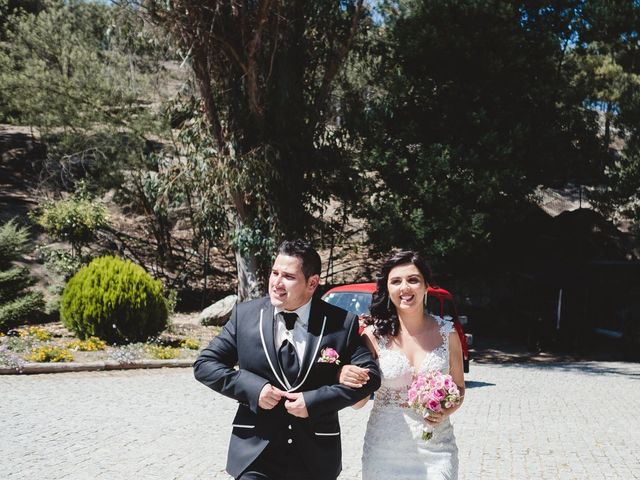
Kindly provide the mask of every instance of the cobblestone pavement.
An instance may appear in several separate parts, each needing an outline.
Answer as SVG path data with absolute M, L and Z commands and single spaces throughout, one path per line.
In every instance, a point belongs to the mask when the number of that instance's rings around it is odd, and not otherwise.
M 194 380 L 190 369 L 148 370 L 0 377 L 0 479 L 228 479 L 223 470 L 234 402 L 210 391 Z M 475 364 L 467 378 L 467 394 L 465 404 L 453 417 L 460 453 L 460 479 L 640 479 L 640 364 L 586 362 L 543 365 L 515 365 Z M 343 430 L 344 470 L 340 480 L 354 480 L 360 477 L 360 457 L 365 426 L 370 407 L 357 411 L 349 409 L 341 413 Z

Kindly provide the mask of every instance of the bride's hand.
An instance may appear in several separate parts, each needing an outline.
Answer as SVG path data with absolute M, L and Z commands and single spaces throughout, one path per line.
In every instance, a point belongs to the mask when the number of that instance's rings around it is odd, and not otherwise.
M 445 409 L 440 412 L 435 412 L 429 411 L 424 417 L 425 422 L 432 427 L 437 425 L 441 423 L 449 414 Z
M 340 368 L 338 378 L 339 383 L 352 388 L 360 388 L 369 381 L 369 369 L 363 368 L 353 365 L 345 365 Z

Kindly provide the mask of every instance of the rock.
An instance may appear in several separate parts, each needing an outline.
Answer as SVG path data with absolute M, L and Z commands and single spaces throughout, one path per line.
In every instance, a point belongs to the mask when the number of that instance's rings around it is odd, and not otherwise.
M 230 295 L 211 305 L 201 312 L 198 318 L 202 325 L 213 325 L 220 326 L 225 324 L 228 320 L 231 314 L 231 312 L 237 301 L 237 295 Z

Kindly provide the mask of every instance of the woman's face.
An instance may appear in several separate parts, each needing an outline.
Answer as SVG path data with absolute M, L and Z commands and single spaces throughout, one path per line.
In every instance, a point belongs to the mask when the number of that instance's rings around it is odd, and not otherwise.
M 423 308 L 423 301 L 427 286 L 423 276 L 415 265 L 410 263 L 394 267 L 390 272 L 387 282 L 387 287 L 391 301 L 395 306 L 398 312 L 403 311 L 410 311 Z

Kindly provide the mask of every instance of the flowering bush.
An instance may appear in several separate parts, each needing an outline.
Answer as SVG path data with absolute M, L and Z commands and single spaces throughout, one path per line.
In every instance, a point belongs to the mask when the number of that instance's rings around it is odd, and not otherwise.
M 154 345 L 147 345 L 144 350 L 151 356 L 156 359 L 175 359 L 180 354 L 179 350 L 173 347 Z
M 181 348 L 184 348 L 194 350 L 199 350 L 200 348 L 200 342 L 197 340 L 190 338 L 189 338 L 182 340 L 180 343 Z
M 446 375 L 438 371 L 432 371 L 427 374 L 420 374 L 416 375 L 408 390 L 407 395 L 409 406 L 426 418 L 430 412 L 439 413 L 445 408 L 450 408 L 461 403 L 460 391 L 450 375 Z M 428 440 L 432 437 L 433 433 L 426 424 L 422 436 L 423 440 Z
M 90 336 L 87 340 L 75 340 L 67 344 L 67 348 L 78 351 L 93 351 L 104 350 L 106 347 L 106 342 L 94 336 Z
M 17 330 L 18 336 L 23 337 L 34 337 L 40 341 L 45 341 L 51 339 L 51 334 L 42 328 L 35 326 L 29 326 L 31 327 L 21 328 Z
M 73 355 L 67 349 L 46 345 L 47 346 L 33 347 L 31 354 L 27 358 L 28 361 L 37 362 L 68 362 L 73 361 Z

